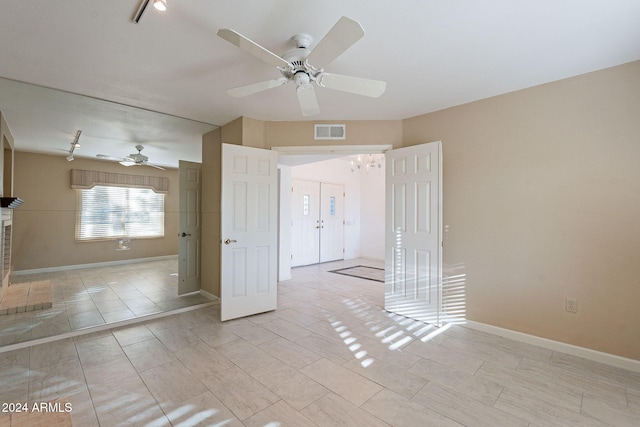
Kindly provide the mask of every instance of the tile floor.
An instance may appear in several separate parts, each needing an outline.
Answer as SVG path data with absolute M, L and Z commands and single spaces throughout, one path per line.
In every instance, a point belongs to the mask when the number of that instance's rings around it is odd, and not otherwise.
M 75 426 L 157 425 L 162 426 L 397 426 L 640 426 L 640 374 L 627 371 L 466 328 L 458 325 L 438 330 L 383 311 L 382 284 L 327 272 L 351 264 L 340 262 L 294 269 L 294 279 L 279 284 L 279 310 L 221 324 L 218 304 L 127 326 L 0 353 L 0 402 L 40 402 L 64 397 L 73 404 L 72 419 Z M 0 414 L 0 426 L 6 425 L 7 414 Z
M 70 270 L 54 272 L 13 276 L 13 283 L 34 282 L 45 280 L 51 281 L 52 307 L 47 309 L 0 316 L 0 347 L 86 328 L 129 319 L 207 302 L 206 298 L 198 294 L 187 295 L 179 297 L 177 293 L 177 273 L 178 269 L 177 258 L 103 267 Z

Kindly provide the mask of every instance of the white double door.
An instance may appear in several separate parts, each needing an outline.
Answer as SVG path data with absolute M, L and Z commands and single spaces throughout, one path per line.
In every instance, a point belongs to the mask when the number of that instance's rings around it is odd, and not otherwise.
M 386 152 L 385 310 L 440 326 L 442 321 L 442 142 L 435 142 Z M 277 309 L 277 154 L 272 151 L 222 144 L 221 258 L 221 319 L 225 320 Z M 334 206 L 336 215 L 343 212 L 343 192 L 327 191 L 335 194 Z M 302 209 L 305 213 L 304 195 L 308 194 L 311 203 L 311 192 L 301 192 Z M 304 237 L 294 237 L 294 243 L 303 242 Z M 325 229 L 330 230 L 330 223 L 325 216 Z M 321 217 L 319 230 L 323 230 Z
M 292 182 L 292 267 L 332 261 L 344 259 L 344 189 L 343 185 L 295 179 Z

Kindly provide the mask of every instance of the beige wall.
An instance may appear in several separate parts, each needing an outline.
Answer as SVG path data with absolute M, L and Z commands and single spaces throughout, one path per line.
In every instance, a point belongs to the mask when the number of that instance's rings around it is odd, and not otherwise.
M 222 141 L 226 143 L 241 145 L 243 140 L 245 117 L 240 117 L 225 125 L 220 128 L 220 134 L 215 138 L 218 144 Z M 213 131 L 210 135 L 215 135 L 217 131 Z
M 395 149 L 402 146 L 402 122 L 398 120 L 362 121 L 344 121 L 336 120 L 334 121 L 289 121 L 265 122 L 265 148 L 285 146 L 306 146 L 341 145 L 384 145 L 391 144 Z M 339 141 L 324 141 L 314 140 L 314 125 L 323 123 L 336 124 L 346 124 L 346 139 Z
M 269 149 L 273 147 L 294 146 L 358 145 L 392 145 L 395 149 L 402 146 L 402 121 L 396 120 L 362 121 L 263 121 L 247 117 L 240 117 L 222 127 L 221 142 L 248 146 L 252 147 Z M 339 140 L 327 141 L 314 139 L 314 125 L 323 123 L 333 124 L 338 123 L 346 125 L 346 140 Z
M 640 61 L 621 66 L 405 120 L 403 124 L 404 145 L 409 145 L 438 140 L 443 141 L 444 175 L 444 255 L 445 273 L 466 275 L 467 319 L 640 360 L 640 95 Z M 578 314 L 571 314 L 564 310 L 565 297 L 578 298 Z
M 201 289 L 216 296 L 220 296 L 220 247 L 221 233 L 220 228 L 221 214 L 221 176 L 220 172 L 221 158 L 221 139 L 224 127 L 222 127 L 203 135 L 202 150 L 202 192 L 201 267 Z
M 65 157 L 21 152 L 15 152 L 14 194 L 25 201 L 22 205 L 14 210 L 13 227 L 13 258 L 14 270 L 26 270 L 160 256 L 175 255 L 178 251 L 178 193 L 179 187 L 178 172 L 175 168 L 163 171 L 148 167 L 137 167 L 125 168 L 116 163 L 77 158 L 72 162 L 66 161 Z M 92 242 L 75 242 L 76 191 L 70 188 L 70 169 L 87 169 L 103 171 L 154 176 L 165 176 L 169 178 L 169 192 L 165 198 L 165 237 L 157 239 L 132 239 L 131 251 L 116 251 L 116 241 Z

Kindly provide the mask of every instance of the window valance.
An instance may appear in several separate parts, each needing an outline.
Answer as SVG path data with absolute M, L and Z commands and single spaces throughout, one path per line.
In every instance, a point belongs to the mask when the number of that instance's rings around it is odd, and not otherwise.
M 148 188 L 159 194 L 168 194 L 169 181 L 167 177 L 158 177 L 102 172 L 98 171 L 71 169 L 71 188 L 76 189 L 90 189 L 97 185 L 125 187 Z

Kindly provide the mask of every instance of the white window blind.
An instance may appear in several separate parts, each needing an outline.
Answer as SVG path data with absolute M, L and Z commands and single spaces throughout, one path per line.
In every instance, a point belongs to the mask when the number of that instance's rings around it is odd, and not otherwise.
M 109 239 L 126 237 L 133 238 L 141 238 L 160 237 L 164 236 L 164 194 L 159 194 L 150 189 L 140 188 L 105 186 L 97 185 L 90 189 L 78 190 L 78 205 L 76 227 L 76 240 L 88 240 Z

